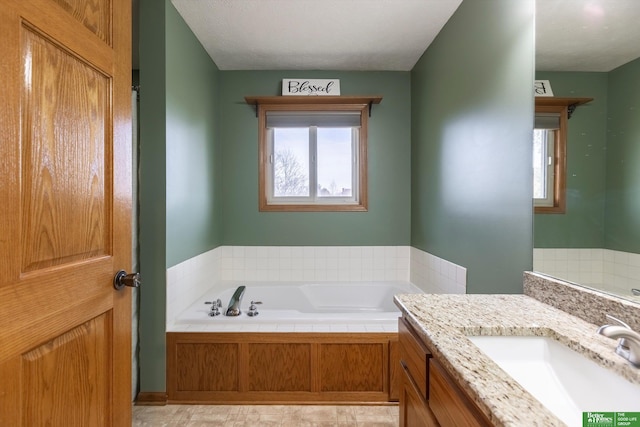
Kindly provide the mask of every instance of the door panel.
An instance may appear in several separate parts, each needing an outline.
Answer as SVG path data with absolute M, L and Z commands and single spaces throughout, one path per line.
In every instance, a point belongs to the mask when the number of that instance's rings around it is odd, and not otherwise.
M 105 154 L 109 154 L 109 144 L 110 110 L 109 102 L 110 83 L 108 77 L 27 26 L 22 28 L 23 47 L 22 54 L 24 77 L 22 104 L 27 107 L 22 110 L 22 249 L 23 273 L 47 267 L 91 258 L 110 253 L 109 217 L 107 201 L 111 199 L 110 179 L 105 179 Z
M 66 12 L 76 20 L 81 23 L 91 32 L 97 36 L 108 45 L 111 45 L 111 33 L 110 29 L 111 23 L 111 16 L 110 12 L 112 2 L 108 0 L 55 0 Z
M 110 371 L 106 368 L 111 365 L 111 355 L 107 345 L 111 340 L 109 324 L 111 315 L 107 313 L 89 321 L 23 355 L 22 360 L 22 374 L 24 381 L 22 401 L 25 407 L 31 409 L 23 415 L 24 425 L 33 426 L 45 425 L 49 422 L 53 425 L 76 425 L 81 426 L 108 425 L 111 412 L 109 394 Z M 66 380 L 73 377 L 72 383 Z M 73 405 L 65 404 L 72 401 Z
M 0 426 L 129 426 L 131 422 L 131 290 L 114 291 L 112 279 L 119 269 L 131 269 L 131 182 L 130 55 L 131 3 L 125 0 L 3 0 L 0 12 L 0 159 L 0 348 Z

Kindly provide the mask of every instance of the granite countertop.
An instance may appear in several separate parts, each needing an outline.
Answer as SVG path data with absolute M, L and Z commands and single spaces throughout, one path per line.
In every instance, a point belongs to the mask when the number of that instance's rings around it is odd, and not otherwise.
M 565 425 L 466 338 L 466 336 L 491 335 L 546 336 L 555 339 L 599 364 L 618 373 L 633 383 L 640 384 L 640 370 L 633 367 L 625 360 L 614 353 L 616 342 L 596 333 L 597 326 L 541 302 L 526 295 L 473 295 L 404 294 L 395 296 L 394 301 L 440 363 L 460 385 L 495 426 L 561 426 Z

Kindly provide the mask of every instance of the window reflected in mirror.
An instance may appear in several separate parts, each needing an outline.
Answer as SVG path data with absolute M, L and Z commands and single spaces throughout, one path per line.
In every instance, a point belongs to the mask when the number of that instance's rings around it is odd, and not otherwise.
M 533 187 L 534 209 L 535 213 L 564 213 L 566 204 L 565 198 L 566 190 L 566 140 L 567 106 L 536 106 L 536 110 L 533 140 Z

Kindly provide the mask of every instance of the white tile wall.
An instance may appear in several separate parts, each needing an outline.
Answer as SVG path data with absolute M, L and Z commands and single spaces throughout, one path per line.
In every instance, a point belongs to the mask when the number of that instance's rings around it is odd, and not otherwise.
M 466 293 L 466 269 L 417 249 L 405 246 L 304 247 L 299 246 L 222 246 L 167 269 L 167 325 L 172 324 L 175 317 L 219 281 L 276 281 L 281 282 L 294 281 L 298 282 L 373 281 L 409 281 L 429 293 Z
M 628 294 L 631 288 L 640 288 L 640 254 L 630 253 L 605 249 L 568 249 L 534 249 L 533 266 L 534 270 L 567 280 L 587 285 L 596 286 L 601 289 L 612 291 L 618 293 Z
M 410 281 L 412 283 L 428 293 L 444 293 L 465 294 L 467 273 L 466 268 L 411 246 Z
M 222 246 L 197 256 L 168 269 L 166 273 L 166 289 L 167 305 L 166 303 L 167 324 L 171 324 L 176 316 L 187 308 L 217 282 L 221 279 L 220 275 L 222 255 Z
M 221 280 L 280 281 L 409 281 L 409 246 L 341 247 L 312 247 L 290 246 L 258 247 L 229 246 L 221 248 Z
M 604 249 L 594 248 L 582 248 L 578 249 L 568 248 L 560 248 L 556 249 L 534 249 L 533 258 L 533 266 L 534 270 L 571 281 L 586 284 L 603 283 L 603 269 Z
M 640 289 L 640 254 L 615 251 L 606 251 L 604 255 L 604 268 L 603 266 L 604 283 L 609 284 L 614 290 L 625 294 L 629 293 L 631 288 Z

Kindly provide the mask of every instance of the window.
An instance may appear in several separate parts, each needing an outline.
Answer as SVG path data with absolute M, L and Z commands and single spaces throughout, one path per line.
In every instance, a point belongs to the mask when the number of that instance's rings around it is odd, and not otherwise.
M 259 130 L 259 210 L 264 211 L 367 211 L 367 129 L 369 105 L 376 100 L 356 103 L 335 102 L 339 97 L 303 97 L 275 97 L 278 102 L 272 103 L 257 101 Z M 324 98 L 332 98 L 332 102 Z
M 555 181 L 557 160 L 559 157 L 556 152 L 556 148 L 559 144 L 560 117 L 558 113 L 537 113 L 536 116 L 533 140 L 534 200 L 534 206 L 539 207 L 554 207 L 556 200 Z
M 578 106 L 588 103 L 594 99 L 592 98 L 535 97 L 535 121 L 533 142 L 534 186 L 534 213 L 564 213 L 566 204 L 567 148 L 567 138 L 568 120 Z
M 533 185 L 534 209 L 535 213 L 565 213 L 566 173 L 566 131 L 568 110 L 566 106 L 536 106 L 535 122 L 533 140 L 533 159 L 534 181 Z

